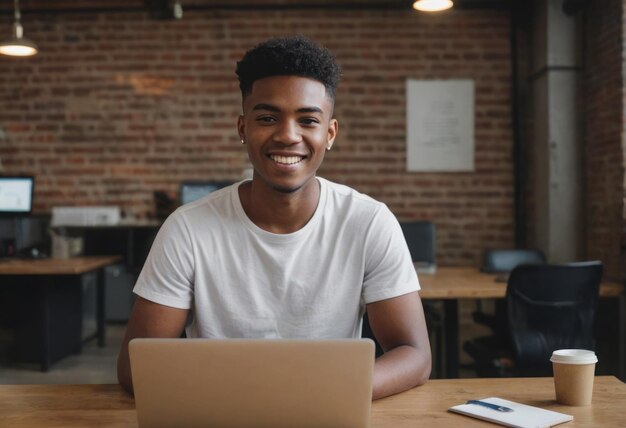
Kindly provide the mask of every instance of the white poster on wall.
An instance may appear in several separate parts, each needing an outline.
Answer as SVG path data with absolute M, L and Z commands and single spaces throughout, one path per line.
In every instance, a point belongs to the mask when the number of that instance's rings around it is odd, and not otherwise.
M 407 172 L 455 172 L 474 171 L 474 82 L 470 80 L 416 80 L 408 79 L 407 84 Z

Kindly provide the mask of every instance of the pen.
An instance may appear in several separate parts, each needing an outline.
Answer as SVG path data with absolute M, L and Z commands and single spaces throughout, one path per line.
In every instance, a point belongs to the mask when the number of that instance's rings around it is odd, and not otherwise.
M 513 410 L 511 408 L 495 404 L 490 403 L 485 401 L 475 400 L 469 400 L 465 403 L 468 404 L 473 404 L 482 406 L 501 412 L 512 412 Z

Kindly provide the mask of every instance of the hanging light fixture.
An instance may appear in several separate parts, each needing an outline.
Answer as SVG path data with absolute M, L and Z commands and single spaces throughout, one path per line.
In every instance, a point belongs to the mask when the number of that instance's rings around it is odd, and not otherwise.
M 183 9 L 180 0 L 175 0 L 172 7 L 172 14 L 175 20 L 176 19 L 182 19 L 183 15 Z
M 13 33 L 11 39 L 2 40 L 0 43 L 0 54 L 23 57 L 37 55 L 38 49 L 35 43 L 28 39 L 23 37 L 23 28 L 20 21 L 21 17 L 19 6 L 19 0 L 14 0 L 14 18 Z
M 413 4 L 413 8 L 420 11 L 431 12 L 436 12 L 445 10 L 450 8 L 453 6 L 453 2 L 450 0 L 416 0 Z

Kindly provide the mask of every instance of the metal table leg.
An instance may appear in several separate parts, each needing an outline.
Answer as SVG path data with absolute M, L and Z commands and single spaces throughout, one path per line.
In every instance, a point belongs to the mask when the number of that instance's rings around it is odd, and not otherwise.
M 445 378 L 459 378 L 459 348 L 458 339 L 459 335 L 458 312 L 458 303 L 457 299 L 446 299 L 444 302 L 444 311 L 445 357 Z
M 104 268 L 100 268 L 97 273 L 97 331 L 98 343 L 99 347 L 104 347 L 106 344 L 106 335 L 105 312 L 105 273 Z
M 619 340 L 617 353 L 618 357 L 618 376 L 622 382 L 626 382 L 626 293 L 622 293 L 619 297 L 618 320 L 618 330 Z

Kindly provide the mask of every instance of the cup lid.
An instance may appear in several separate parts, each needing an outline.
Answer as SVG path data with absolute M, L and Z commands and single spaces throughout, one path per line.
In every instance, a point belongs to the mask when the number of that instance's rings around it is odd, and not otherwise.
M 596 363 L 598 360 L 596 355 L 594 351 L 578 349 L 563 349 L 559 350 L 555 350 L 552 354 L 550 361 L 555 363 L 568 364 L 589 364 Z

